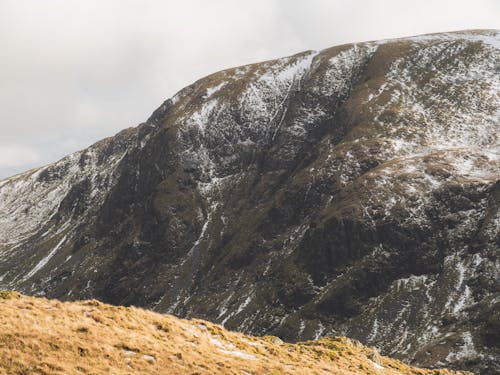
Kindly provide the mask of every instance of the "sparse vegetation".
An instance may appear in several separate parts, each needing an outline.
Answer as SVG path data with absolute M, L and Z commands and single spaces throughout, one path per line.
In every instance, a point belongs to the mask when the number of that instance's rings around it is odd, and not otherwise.
M 5 290 L 1 290 L 0 293 L 0 299 L 16 299 L 21 297 L 22 296 L 18 293 L 13 291 Z
M 269 336 L 258 338 L 227 331 L 220 326 L 200 320 L 185 320 L 132 307 L 128 308 L 111 306 L 94 300 L 90 301 L 62 303 L 56 300 L 23 296 L 16 292 L 0 291 L 0 374 L 203 374 L 377 374 L 452 374 L 447 370 L 427 370 L 412 368 L 400 362 L 379 355 L 375 349 L 362 346 L 359 342 L 345 338 L 331 338 L 294 344 L 285 343 L 276 337 Z

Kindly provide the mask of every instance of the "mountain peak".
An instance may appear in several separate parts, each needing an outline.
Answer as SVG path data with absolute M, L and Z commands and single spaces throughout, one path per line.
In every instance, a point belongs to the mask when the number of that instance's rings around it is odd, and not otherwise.
M 499 246 L 500 210 L 500 91 L 498 31 L 484 30 L 434 34 L 386 41 L 349 44 L 221 71 L 196 81 L 162 104 L 144 124 L 122 132 L 48 166 L 0 182 L 0 287 L 65 299 L 97 298 L 116 304 L 133 304 L 184 317 L 204 318 L 244 332 L 277 335 L 290 341 L 315 339 L 327 335 L 345 335 L 380 348 L 382 352 L 421 366 L 447 366 L 485 371 L 499 369 L 497 304 L 500 275 L 495 262 Z

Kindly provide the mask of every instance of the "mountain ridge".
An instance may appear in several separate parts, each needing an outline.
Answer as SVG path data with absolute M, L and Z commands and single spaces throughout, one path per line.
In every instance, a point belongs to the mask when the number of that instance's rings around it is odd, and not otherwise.
M 290 340 L 315 338 L 327 333 L 346 334 L 415 364 L 497 369 L 495 340 L 498 285 L 499 189 L 499 126 L 498 31 L 489 30 L 431 35 L 339 46 L 317 52 L 308 51 L 285 58 L 220 71 L 193 83 L 163 103 L 142 126 L 128 130 L 30 174 L 0 181 L 0 283 L 0 287 L 67 299 L 96 297 L 117 304 L 135 304 L 182 316 L 198 316 L 255 334 L 273 333 Z

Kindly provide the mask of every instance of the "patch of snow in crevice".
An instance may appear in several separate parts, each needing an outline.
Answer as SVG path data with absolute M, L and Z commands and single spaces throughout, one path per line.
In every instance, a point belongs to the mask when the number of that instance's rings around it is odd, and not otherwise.
M 450 291 L 445 307 L 445 309 L 454 314 L 458 314 L 466 308 L 475 302 L 470 288 L 466 283 L 467 280 L 475 270 L 474 262 L 476 258 L 468 259 L 461 259 L 460 253 L 456 253 L 445 258 L 444 265 L 445 263 L 445 269 L 451 274 L 450 276 L 455 278 L 455 283 L 454 290 Z
M 218 351 L 224 354 L 226 354 L 239 357 L 243 359 L 249 360 L 256 361 L 259 359 L 253 355 L 237 350 L 230 350 L 218 349 Z
M 471 291 L 470 286 L 466 285 L 463 292 L 456 301 L 453 307 L 452 311 L 455 315 L 456 314 L 461 311 L 466 307 L 473 303 L 473 300 Z
M 325 332 L 325 328 L 321 322 L 319 322 L 316 330 L 314 334 L 314 340 L 317 340 L 322 337 L 323 333 Z
M 290 232 L 283 246 L 282 256 L 287 256 L 293 253 L 296 249 L 300 243 L 300 241 L 304 236 L 307 231 L 310 227 L 308 220 L 304 219 L 302 224 L 299 225 L 294 228 L 291 228 Z
M 209 341 L 218 348 L 217 350 L 222 353 L 225 354 L 236 356 L 244 359 L 251 360 L 258 360 L 258 358 L 253 355 L 246 353 L 236 349 L 235 345 L 230 342 L 226 342 L 224 343 L 217 338 L 218 337 L 213 337 L 213 336 L 209 338 Z
M 209 208 L 205 222 L 203 224 L 200 234 L 197 239 L 193 244 L 191 248 L 187 253 L 186 257 L 185 258 L 180 264 L 180 266 L 184 265 L 190 258 L 198 247 L 201 242 L 204 238 L 208 227 L 212 220 L 212 217 L 218 206 L 218 203 L 214 203 Z
M 176 299 L 173 304 L 170 305 L 166 312 L 170 314 L 173 314 L 175 310 L 179 304 L 181 299 L 181 293 L 179 293 L 176 298 Z
M 302 335 L 302 334 L 304 331 L 306 327 L 305 321 L 301 320 L 300 323 L 298 334 L 298 336 Z
M 367 338 L 367 342 L 372 342 L 376 339 L 379 329 L 378 319 L 376 317 L 373 321 L 373 325 L 370 333 Z
M 460 347 L 459 350 L 455 352 L 450 352 L 447 356 L 445 361 L 450 362 L 461 360 L 474 359 L 478 357 L 478 353 L 475 347 L 472 336 L 471 332 L 466 332 L 462 334 L 463 343 Z
M 235 313 L 235 315 L 237 315 L 245 309 L 251 301 L 252 300 L 252 296 L 247 296 L 244 302 L 240 304 L 238 308 Z
M 44 267 L 55 254 L 57 251 L 62 245 L 66 240 L 66 234 L 50 252 L 35 265 L 35 267 L 22 278 L 21 282 L 24 282 L 29 279 L 33 276 Z
M 385 369 L 385 367 L 380 365 L 377 363 L 369 359 L 368 359 L 370 363 L 371 363 L 373 367 L 379 370 L 381 370 Z
M 218 319 L 225 315 L 227 311 L 227 306 L 230 301 L 234 295 L 234 291 L 229 294 L 229 296 L 220 304 L 219 309 L 219 315 L 217 316 L 217 320 Z M 224 325 L 225 321 L 228 321 L 226 320 L 221 324 Z
M 426 284 L 428 277 L 427 275 L 420 275 L 418 276 L 414 275 L 410 275 L 409 277 L 396 280 L 395 280 L 394 284 L 396 290 L 401 290 L 399 289 L 403 288 L 407 290 L 414 290 L 419 287 Z
M 214 94 L 220 90 L 224 85 L 225 87 L 226 82 L 221 82 L 221 83 L 213 87 L 208 88 L 204 97 L 205 99 L 209 98 Z
M 205 103 L 201 106 L 200 110 L 195 112 L 191 115 L 189 120 L 191 124 L 193 124 L 203 133 L 209 123 L 210 118 L 212 114 L 218 103 L 217 99 L 212 99 Z
M 284 67 L 278 67 L 277 71 L 271 70 L 259 76 L 258 81 L 267 83 L 273 85 L 277 82 L 287 82 L 289 83 L 301 77 L 311 66 L 314 57 L 318 55 L 318 51 L 311 51 L 305 56 L 300 57 L 294 62 L 290 64 L 287 62 L 291 59 L 289 58 L 280 59 Z
M 323 84 L 313 89 L 325 96 L 334 96 L 341 97 L 347 94 L 350 90 L 358 72 L 365 63 L 376 51 L 378 47 L 376 44 L 364 43 L 362 44 L 353 44 L 349 49 L 345 50 L 330 58 L 328 62 L 328 68 L 324 73 Z
M 269 257 L 266 263 L 266 264 L 265 268 L 263 272 L 263 276 L 266 276 L 268 273 L 271 267 L 272 259 L 273 258 Z
M 225 349 L 227 347 L 217 338 L 212 336 L 212 337 L 209 338 L 210 343 L 211 343 L 221 349 Z

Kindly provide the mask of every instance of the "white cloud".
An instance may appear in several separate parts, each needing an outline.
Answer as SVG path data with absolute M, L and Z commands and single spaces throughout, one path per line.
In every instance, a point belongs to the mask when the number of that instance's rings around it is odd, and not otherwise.
M 163 100 L 197 79 L 221 69 L 291 54 L 308 49 L 320 49 L 343 43 L 466 28 L 499 28 L 500 1 L 494 0 L 422 0 L 415 2 L 396 0 L 350 0 L 255 0 L 246 2 L 230 0 L 185 0 L 181 1 L 131 0 L 44 0 L 1 0 L 0 5 L 0 47 L 3 55 L 0 61 L 0 143 L 11 145 L 22 145 L 41 157 L 37 163 L 51 162 L 69 152 L 84 147 L 101 138 L 143 121 Z M 0 178 L 12 173 L 14 167 L 6 170 L 4 156 L 0 155 Z M 68 149 L 70 143 L 75 149 Z

